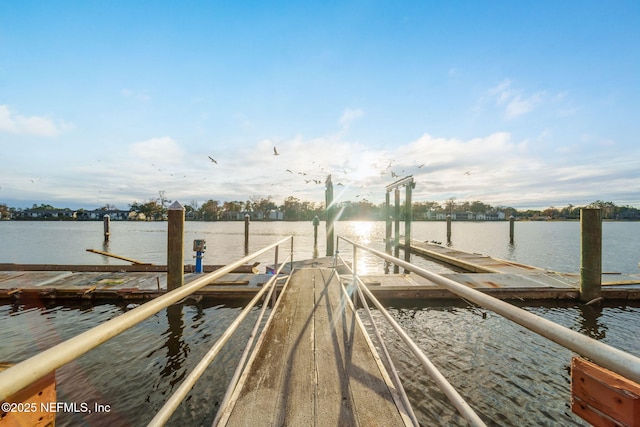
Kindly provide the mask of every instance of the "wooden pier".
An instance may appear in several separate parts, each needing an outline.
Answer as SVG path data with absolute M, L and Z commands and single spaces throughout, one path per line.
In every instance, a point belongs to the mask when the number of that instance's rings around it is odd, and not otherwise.
M 398 392 L 392 384 L 350 302 L 344 295 L 337 275 L 332 269 L 302 268 L 292 273 L 270 321 L 263 332 L 252 356 L 227 406 L 221 409 L 220 425 L 230 426 L 245 425 L 391 426 L 411 425 L 407 411 L 400 402 Z
M 144 264 L 132 265 L 58 265 L 0 264 L 0 301 L 62 301 L 66 300 L 91 301 L 146 300 L 154 298 L 167 292 L 166 266 Z M 413 241 L 411 247 L 412 253 L 453 267 L 459 271 L 440 275 L 502 299 L 534 300 L 579 299 L 580 273 L 563 273 L 459 250 L 442 245 Z M 359 276 L 378 299 L 397 299 L 424 300 L 458 298 L 448 290 L 415 274 L 370 274 Z M 262 275 L 258 273 L 257 264 L 244 266 L 227 275 L 196 292 L 191 298 L 198 300 L 204 298 L 220 299 L 231 298 L 251 298 L 269 278 L 274 271 L 275 266 L 266 266 Z M 604 273 L 602 277 L 602 298 L 612 300 L 640 300 L 640 275 Z M 286 263 L 282 271 L 286 276 L 292 269 L 309 268 L 331 268 L 335 262 L 331 256 Z M 192 272 L 192 266 L 185 266 L 185 285 L 202 276 Z M 352 280 L 345 265 L 338 265 L 336 269 L 345 284 Z M 204 265 L 205 272 L 213 271 L 221 266 Z

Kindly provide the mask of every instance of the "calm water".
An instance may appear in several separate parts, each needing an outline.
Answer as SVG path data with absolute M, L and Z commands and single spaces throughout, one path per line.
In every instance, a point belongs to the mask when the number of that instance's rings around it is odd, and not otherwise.
M 489 425 L 586 425 L 568 409 L 570 352 L 492 313 L 462 303 L 458 304 L 390 307 L 392 314 Z M 57 425 L 145 425 L 242 309 L 227 302 L 223 305 L 179 305 L 159 313 L 57 371 L 58 401 L 99 403 L 112 406 L 109 414 L 58 414 Z M 166 263 L 166 223 L 112 223 L 111 243 L 103 247 L 101 222 L 74 223 L 0 222 L 0 262 L 31 263 L 123 263 L 84 251 L 88 248 L 99 249 L 153 263 Z M 453 223 L 453 247 L 561 271 L 579 271 L 579 223 L 516 223 L 516 245 L 508 245 L 508 223 Z M 124 312 L 126 307 L 106 304 L 71 307 L 10 305 L 0 306 L 0 361 L 17 362 Z M 523 307 L 563 325 L 640 356 L 640 308 L 616 306 L 594 307 L 567 305 Z M 226 347 L 170 421 L 170 425 L 210 425 L 258 311 Z M 466 425 L 447 400 L 383 321 L 379 322 L 420 422 L 424 425 Z M 640 257 L 640 223 L 603 223 L 603 270 L 637 274 Z M 226 263 L 244 255 L 243 223 L 186 223 L 186 249 L 196 237 L 207 239 L 206 263 Z M 251 224 L 250 252 L 293 233 L 296 259 L 313 257 L 313 227 L 308 223 L 255 223 Z M 373 247 L 383 249 L 384 223 L 339 222 L 336 232 Z M 413 223 L 413 238 L 423 240 L 446 240 L 445 223 Z M 359 271 L 382 272 L 382 262 L 366 258 L 359 260 Z M 444 267 L 418 258 L 413 262 L 439 272 L 449 271 Z M 324 255 L 324 223 L 320 226 L 318 253 Z M 260 259 L 262 266 L 272 262 L 272 254 Z M 192 252 L 185 252 L 185 262 L 193 263 Z M 342 251 L 348 259 L 351 251 L 345 246 Z

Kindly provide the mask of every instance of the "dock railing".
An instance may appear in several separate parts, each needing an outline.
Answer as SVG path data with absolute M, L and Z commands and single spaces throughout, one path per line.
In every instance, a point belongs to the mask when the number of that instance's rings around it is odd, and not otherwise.
M 336 247 L 336 256 L 339 257 L 339 241 L 342 240 L 353 246 L 352 271 L 357 292 L 364 303 L 363 294 L 374 304 L 422 363 L 462 415 L 471 423 L 475 425 L 473 412 L 457 393 L 431 363 L 426 356 L 394 320 L 364 284 L 357 274 L 357 250 L 360 249 L 414 273 L 443 287 L 462 298 L 494 312 L 582 356 L 586 357 L 601 366 L 640 384 L 640 358 L 603 343 L 496 298 L 400 259 L 358 243 L 338 235 Z
M 277 247 L 291 240 L 291 252 L 287 258 L 291 259 L 293 251 L 293 235 L 261 249 L 219 269 L 137 307 L 119 316 L 80 334 L 34 356 L 0 372 L 0 401 L 16 393 L 49 373 L 74 360 L 89 351 L 162 310 L 182 300 L 202 288 L 270 250 L 275 249 L 275 257 L 277 266 Z M 252 308 L 266 292 L 273 293 L 278 274 L 287 261 L 284 261 L 268 283 L 264 285 L 247 306 L 223 334 L 152 421 L 152 425 L 163 425 L 217 354 Z

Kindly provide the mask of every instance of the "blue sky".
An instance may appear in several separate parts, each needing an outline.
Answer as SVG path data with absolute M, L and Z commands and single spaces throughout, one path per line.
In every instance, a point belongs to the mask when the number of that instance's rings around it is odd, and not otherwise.
M 566 1 L 282 2 L 28 1 L 5 1 L 0 4 L 0 202 L 20 208 L 46 202 L 58 207 L 95 208 L 109 203 L 125 210 L 133 201 L 144 202 L 164 191 L 167 197 L 185 204 L 271 196 L 279 204 L 288 194 L 305 201 L 324 201 L 324 180 L 330 172 L 341 200 L 383 202 L 385 187 L 399 176 L 415 176 L 414 201 L 474 200 L 524 209 L 584 205 L 599 199 L 640 208 L 640 3 L 636 1 Z

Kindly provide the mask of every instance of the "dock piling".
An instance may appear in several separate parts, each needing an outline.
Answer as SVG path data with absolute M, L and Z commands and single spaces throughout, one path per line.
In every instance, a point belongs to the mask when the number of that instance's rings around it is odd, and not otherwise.
M 448 213 L 446 217 L 447 231 L 447 244 L 450 244 L 451 242 L 451 215 L 449 214 Z
M 580 279 L 580 300 L 584 302 L 590 301 L 601 296 L 602 270 L 602 216 L 601 209 L 597 208 L 583 208 L 580 210 L 581 236 Z
M 328 175 L 326 182 L 325 199 L 326 221 L 326 256 L 333 256 L 334 246 L 334 220 L 333 213 L 334 209 L 333 202 L 333 186 L 331 178 L 331 175 Z
M 405 188 L 406 192 L 405 201 L 405 236 L 404 259 L 406 262 L 410 262 L 411 258 L 411 233 L 412 211 L 412 190 L 415 184 L 415 183 L 406 184 Z M 404 272 L 406 274 L 410 274 L 409 270 L 405 269 Z
M 168 209 L 168 229 L 167 252 L 167 290 L 173 290 L 183 286 L 184 282 L 184 233 L 185 211 L 184 207 L 176 200 Z
M 510 244 L 513 244 L 514 242 L 514 227 L 515 217 L 512 215 L 511 214 L 509 218 L 510 224 Z
M 103 217 L 104 242 L 108 242 L 110 237 L 110 216 L 106 213 Z
M 390 199 L 390 193 L 391 192 L 387 191 L 385 197 L 386 202 L 385 203 L 386 224 L 385 231 L 385 252 L 391 256 L 392 241 L 391 243 L 392 229 L 392 223 L 393 219 L 391 214 Z
M 399 255 L 400 229 L 400 193 L 399 188 L 396 187 L 394 192 L 395 200 L 395 208 L 394 215 L 395 219 L 394 228 L 394 257 L 399 259 Z M 399 269 L 398 265 L 394 265 L 394 273 L 399 273 Z
M 244 219 L 244 249 L 245 255 L 247 255 L 249 251 L 249 232 L 250 216 L 249 214 L 245 214 Z
M 320 222 L 318 216 L 316 215 L 313 220 L 314 234 L 314 248 L 318 247 L 317 246 L 318 228 Z

